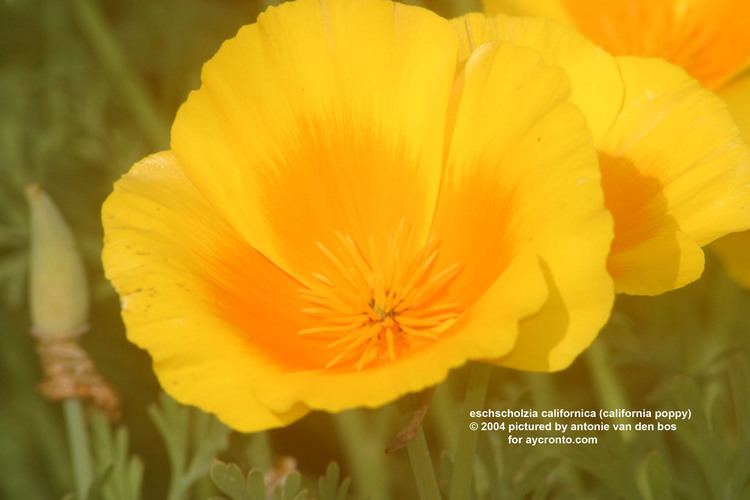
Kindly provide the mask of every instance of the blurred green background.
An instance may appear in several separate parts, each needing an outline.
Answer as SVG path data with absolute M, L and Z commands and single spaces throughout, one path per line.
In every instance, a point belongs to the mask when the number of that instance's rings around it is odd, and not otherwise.
M 100 206 L 114 182 L 137 158 L 166 147 L 169 123 L 189 90 L 197 87 L 200 65 L 229 37 L 267 6 L 264 2 L 217 0 L 71 0 L 67 1 L 3 0 L 0 4 L 0 499 L 58 499 L 74 489 L 61 407 L 44 400 L 34 389 L 41 376 L 29 330 L 26 285 L 28 269 L 27 211 L 22 188 L 32 181 L 41 185 L 59 205 L 77 237 L 86 262 L 93 298 L 91 330 L 81 342 L 119 393 L 123 408 L 122 428 L 129 432 L 130 451 L 146 465 L 141 490 L 131 498 L 163 499 L 176 477 L 165 447 L 170 431 L 160 433 L 147 409 L 158 402 L 160 390 L 151 371 L 148 355 L 126 342 L 116 295 L 103 277 L 99 256 L 101 248 Z M 602 435 L 598 446 L 508 446 L 503 433 L 482 433 L 474 466 L 476 498 L 709 499 L 750 499 L 750 373 L 748 369 L 750 296 L 730 281 L 710 255 L 704 279 L 686 288 L 657 298 L 619 298 L 611 321 L 593 348 L 565 372 L 546 376 L 493 368 L 487 408 L 591 408 L 624 406 L 634 408 L 691 408 L 695 417 L 672 433 L 638 433 L 627 439 L 614 434 Z M 281 456 L 293 456 L 309 490 L 331 460 L 340 463 L 344 474 L 353 477 L 352 498 L 411 499 L 417 495 L 405 449 L 388 455 L 383 451 L 405 420 L 397 404 L 374 411 L 351 411 L 337 416 L 315 413 L 290 427 L 255 436 L 227 435 L 197 411 L 166 406 L 192 423 L 184 429 L 185 447 L 209 457 L 181 498 L 208 498 L 217 493 L 204 472 L 214 455 L 243 467 L 267 468 Z M 424 424 L 441 487 L 448 488 L 452 453 L 467 421 L 462 404 L 469 370 L 463 367 L 438 388 Z M 448 17 L 478 8 L 478 2 L 429 1 L 429 7 Z M 128 500 L 111 491 L 101 498 Z

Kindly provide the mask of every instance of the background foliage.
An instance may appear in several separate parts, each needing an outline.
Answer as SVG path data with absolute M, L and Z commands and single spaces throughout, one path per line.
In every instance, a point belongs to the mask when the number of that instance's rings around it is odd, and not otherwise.
M 197 87 L 200 64 L 243 24 L 251 22 L 266 5 L 260 1 L 200 0 L 72 0 L 64 2 L 37 0 L 0 1 L 0 499 L 57 499 L 74 490 L 61 409 L 34 392 L 40 373 L 30 336 L 25 286 L 27 271 L 27 214 L 22 187 L 36 181 L 56 200 L 73 228 L 85 256 L 94 296 L 92 329 L 82 342 L 123 399 L 124 417 L 116 427 L 99 417 L 91 421 L 98 497 L 107 500 L 205 498 L 255 498 L 260 472 L 245 475 L 250 466 L 266 472 L 279 457 L 293 457 L 301 473 L 278 498 L 297 498 L 301 491 L 325 500 L 344 498 L 417 498 L 405 449 L 386 456 L 383 451 L 404 420 L 395 404 L 375 411 L 353 411 L 334 416 L 316 413 L 287 428 L 249 437 L 232 433 L 212 417 L 180 406 L 160 394 L 146 354 L 126 342 L 115 295 L 103 277 L 100 263 L 101 235 L 98 211 L 114 180 L 142 155 L 166 147 L 169 122 L 190 88 Z M 750 499 L 750 323 L 748 319 L 750 296 L 733 284 L 710 258 L 702 281 L 659 298 L 619 298 L 612 320 L 593 349 L 562 374 L 540 375 L 493 369 L 487 407 L 590 408 L 621 406 L 640 408 L 692 407 L 694 418 L 674 433 L 638 433 L 628 439 L 608 434 L 594 447 L 534 447 L 506 445 L 504 433 L 482 433 L 475 465 L 475 488 L 478 499 L 558 498 L 693 499 Z M 446 491 L 458 434 L 467 426 L 461 405 L 468 372 L 464 367 L 437 389 L 424 425 L 441 485 Z M 428 6 L 449 17 L 478 7 L 475 2 L 432 1 Z M 213 464 L 216 457 L 240 466 Z

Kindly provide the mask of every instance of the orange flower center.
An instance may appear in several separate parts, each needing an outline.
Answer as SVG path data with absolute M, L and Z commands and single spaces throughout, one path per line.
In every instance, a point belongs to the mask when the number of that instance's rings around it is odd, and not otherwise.
M 369 238 L 366 252 L 362 251 L 351 236 L 337 233 L 338 247 L 335 252 L 318 241 L 317 245 L 331 266 L 328 273 L 314 273 L 316 284 L 299 292 L 310 306 L 301 310 L 321 322 L 321 326 L 300 330 L 297 334 L 305 336 L 312 335 L 329 340 L 325 347 L 332 352 L 327 368 L 346 363 L 354 363 L 358 371 L 380 359 L 394 361 L 416 341 L 425 340 L 435 341 L 454 323 L 461 313 L 459 304 L 444 301 L 449 286 L 461 271 L 462 264 L 453 264 L 435 273 L 435 263 L 439 254 L 438 242 L 429 241 L 419 249 L 414 243 L 412 232 L 405 230 L 403 223 L 396 234 L 390 238 L 384 252 L 377 250 L 374 239 Z

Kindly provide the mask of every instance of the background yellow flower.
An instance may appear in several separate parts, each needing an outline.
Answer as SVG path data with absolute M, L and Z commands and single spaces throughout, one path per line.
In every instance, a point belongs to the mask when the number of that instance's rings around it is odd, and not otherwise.
M 619 292 L 647 295 L 659 294 L 685 285 L 701 276 L 704 267 L 702 247 L 722 236 L 750 228 L 750 154 L 723 103 L 679 68 L 664 61 L 628 56 L 613 57 L 568 27 L 541 18 L 483 17 L 477 13 L 453 21 L 458 31 L 475 44 L 488 40 L 506 40 L 540 49 L 549 62 L 561 64 L 571 76 L 574 102 L 583 110 L 593 131 L 599 153 L 607 207 L 612 211 L 615 222 L 615 239 L 608 265 Z M 660 7 L 647 11 L 653 15 Z
M 641 0 L 484 0 L 485 9 L 491 13 L 499 12 L 547 17 L 576 27 L 591 40 L 613 54 L 658 57 L 682 67 L 707 88 L 717 92 L 728 106 L 746 141 L 750 140 L 750 77 L 744 72 L 750 65 L 750 17 L 749 4 L 743 0 L 665 0 L 661 1 Z M 712 246 L 721 258 L 730 275 L 746 287 L 750 287 L 750 233 L 739 232 L 725 237 Z M 743 229 L 735 227 L 731 232 Z

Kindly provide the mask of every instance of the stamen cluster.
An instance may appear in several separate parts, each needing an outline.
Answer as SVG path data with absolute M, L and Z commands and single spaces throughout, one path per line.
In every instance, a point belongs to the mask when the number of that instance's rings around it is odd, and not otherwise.
M 358 371 L 386 356 L 392 363 L 416 341 L 425 339 L 434 341 L 454 323 L 461 313 L 459 303 L 442 302 L 449 286 L 461 271 L 462 265 L 457 263 L 435 272 L 434 266 L 439 254 L 438 242 L 430 240 L 420 248 L 415 242 L 413 233 L 401 224 L 395 235 L 389 238 L 385 252 L 378 252 L 373 237 L 368 239 L 366 252 L 362 251 L 351 236 L 336 232 L 338 251 L 333 251 L 320 242 L 316 243 L 330 265 L 329 274 L 315 273 L 316 285 L 299 292 L 311 306 L 302 311 L 321 321 L 324 325 L 298 331 L 299 335 L 314 335 L 331 340 L 326 347 L 334 352 L 326 368 L 352 362 Z

